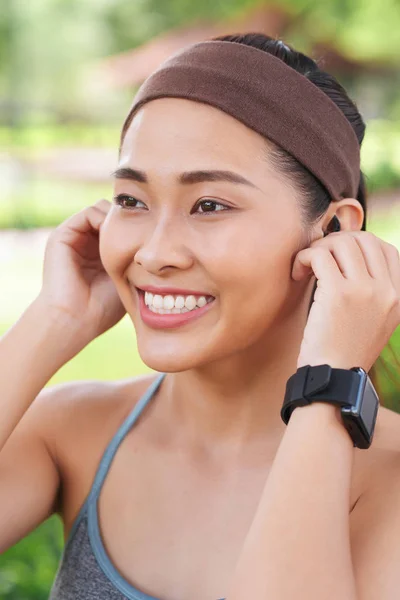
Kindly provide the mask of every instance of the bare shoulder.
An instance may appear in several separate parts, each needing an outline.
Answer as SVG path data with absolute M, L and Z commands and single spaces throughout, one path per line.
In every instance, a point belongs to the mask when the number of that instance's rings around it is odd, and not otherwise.
M 368 541 L 365 536 L 375 526 L 376 532 L 384 523 L 386 518 L 392 518 L 393 512 L 396 508 L 400 494 L 400 414 L 380 405 L 376 423 L 374 437 L 368 450 L 356 450 L 353 472 L 358 488 L 361 492 L 351 513 L 350 524 L 351 544 L 354 557 L 362 556 L 362 549 L 366 549 Z
M 360 491 L 357 495 L 358 500 L 354 516 L 355 522 L 362 526 L 369 513 L 369 507 L 375 503 L 377 497 L 381 495 L 382 491 L 390 487 L 392 481 L 400 478 L 400 414 L 390 409 L 380 406 L 378 412 L 374 435 L 370 448 L 366 450 L 355 449 L 355 456 L 353 470 L 356 488 Z
M 79 495 L 78 489 L 83 495 L 90 484 L 95 470 L 108 443 L 134 406 L 158 374 L 151 373 L 131 378 L 112 381 L 92 380 L 82 380 L 60 383 L 43 389 L 47 390 L 37 398 L 38 402 L 44 404 L 43 409 L 47 415 L 43 433 L 44 440 L 60 473 L 64 499 L 71 493 Z
M 47 440 L 56 454 L 56 458 L 62 454 L 63 439 L 73 443 L 91 434 L 99 425 L 104 433 L 108 427 L 112 430 L 113 425 L 121 423 L 138 400 L 157 375 L 151 373 L 131 378 L 112 381 L 96 380 L 79 380 L 61 383 L 45 388 L 47 392 L 41 401 L 52 405 L 51 416 L 48 426 L 49 430 L 46 434 Z

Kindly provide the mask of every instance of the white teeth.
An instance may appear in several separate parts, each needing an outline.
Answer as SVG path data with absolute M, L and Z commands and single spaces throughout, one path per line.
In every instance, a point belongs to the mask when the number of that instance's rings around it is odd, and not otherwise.
M 196 298 L 192 295 L 188 296 L 187 295 L 185 302 L 185 306 L 188 310 L 192 310 L 195 308 L 196 304 Z
M 168 295 L 163 298 L 163 308 L 166 309 L 171 310 L 173 307 L 174 309 L 175 302 L 174 298 L 172 295 Z
M 183 296 L 177 296 L 177 298 L 175 300 L 175 307 L 179 309 L 182 309 L 185 305 L 185 300 Z
M 212 301 L 212 297 L 208 299 L 204 296 L 197 297 L 193 295 L 189 295 L 185 297 L 181 295 L 175 297 L 170 294 L 163 296 L 159 294 L 154 295 L 149 292 L 145 292 L 144 297 L 145 303 L 152 312 L 156 312 L 160 314 L 180 314 L 205 306 L 208 302 Z
M 154 307 L 159 309 L 163 308 L 163 297 L 160 295 L 154 295 L 153 299 L 152 304 Z

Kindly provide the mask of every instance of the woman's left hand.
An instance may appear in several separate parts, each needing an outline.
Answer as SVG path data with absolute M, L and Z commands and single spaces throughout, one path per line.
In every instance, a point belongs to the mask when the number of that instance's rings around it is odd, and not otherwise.
M 306 365 L 328 364 L 336 368 L 349 369 L 356 366 L 362 367 L 368 372 L 400 323 L 400 255 L 396 247 L 372 233 L 358 230 L 335 232 L 315 241 L 309 247 L 298 252 L 293 263 L 292 274 L 293 279 L 298 281 L 311 274 L 317 278 L 317 287 L 304 332 L 297 364 L 297 368 Z

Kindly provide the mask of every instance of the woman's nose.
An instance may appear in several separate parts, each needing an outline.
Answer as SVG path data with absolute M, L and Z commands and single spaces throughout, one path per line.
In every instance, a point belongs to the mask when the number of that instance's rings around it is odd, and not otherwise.
M 180 269 L 186 269 L 190 267 L 193 261 L 191 253 L 185 242 L 189 239 L 182 224 L 173 223 L 171 218 L 167 218 L 157 224 L 155 228 L 145 233 L 134 256 L 134 262 L 142 267 L 147 271 L 156 273 L 169 267 Z

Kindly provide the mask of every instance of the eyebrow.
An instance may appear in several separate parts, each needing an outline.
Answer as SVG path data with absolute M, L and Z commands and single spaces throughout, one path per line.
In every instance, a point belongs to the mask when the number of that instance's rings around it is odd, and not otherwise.
M 238 173 L 226 170 L 199 170 L 195 171 L 190 171 L 181 173 L 177 181 L 182 184 L 194 184 L 207 181 L 224 181 L 237 184 L 247 185 L 258 189 L 256 185 Z M 128 167 L 119 168 L 111 173 L 111 178 L 120 179 L 131 180 L 142 183 L 148 183 L 149 181 L 145 172 Z

